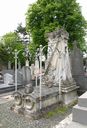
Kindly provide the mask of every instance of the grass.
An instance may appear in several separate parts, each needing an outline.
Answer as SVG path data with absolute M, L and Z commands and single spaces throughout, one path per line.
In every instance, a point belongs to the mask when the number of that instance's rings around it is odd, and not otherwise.
M 76 105 L 78 101 L 76 99 L 73 103 L 72 101 L 72 104 L 70 104 L 67 106 L 61 106 L 54 109 L 50 111 L 45 114 L 45 118 L 49 118 L 54 116 L 58 114 L 61 115 L 63 115 L 67 113 L 68 109 L 71 109 L 69 108 L 73 109 L 71 108 Z
M 49 118 L 58 114 L 63 115 L 68 111 L 68 107 L 64 106 L 65 107 L 60 107 L 55 109 L 51 111 L 46 113 L 45 117 L 48 118 Z

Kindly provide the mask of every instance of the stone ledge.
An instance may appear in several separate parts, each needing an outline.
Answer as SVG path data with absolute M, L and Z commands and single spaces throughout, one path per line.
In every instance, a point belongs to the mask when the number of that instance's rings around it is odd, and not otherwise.
M 87 92 L 86 92 L 78 98 L 78 105 L 82 107 L 86 107 L 87 109 Z
M 70 92 L 74 90 L 76 90 L 80 87 L 79 86 L 73 85 L 69 87 L 62 87 L 62 92 L 65 93 Z
M 78 122 L 82 124 L 83 124 L 87 125 L 87 108 L 86 107 L 82 107 L 77 105 L 73 107 L 73 121 Z

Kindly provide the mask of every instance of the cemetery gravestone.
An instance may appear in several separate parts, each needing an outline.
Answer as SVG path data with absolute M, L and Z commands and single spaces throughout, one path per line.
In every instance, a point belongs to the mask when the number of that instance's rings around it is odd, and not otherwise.
M 31 81 L 31 71 L 29 67 L 30 66 L 25 66 L 23 67 L 22 68 L 23 80 L 24 85 L 29 84 Z
M 53 49 L 52 53 L 50 55 L 47 59 L 48 59 L 47 62 L 48 62 L 46 70 L 44 74 L 44 77 L 42 77 L 42 81 L 39 81 L 43 83 L 41 85 L 36 87 L 33 92 L 28 95 L 24 94 L 23 97 L 22 103 L 20 104 L 24 104 L 24 113 L 29 115 L 36 112 L 40 111 L 40 110 L 52 105 L 60 103 L 60 93 L 59 93 L 61 90 L 62 103 L 66 105 L 67 105 L 73 102 L 77 99 L 77 87 L 75 82 L 72 77 L 70 65 L 69 55 L 68 50 L 68 44 L 67 46 L 68 36 L 69 36 L 67 32 L 65 30 L 61 29 L 56 31 L 55 31 L 50 34 L 49 33 L 48 40 L 49 38 L 48 46 L 51 41 L 52 46 L 53 45 L 55 46 L 53 47 L 51 46 Z M 24 66 L 22 69 L 23 73 L 23 79 L 25 83 L 25 85 L 30 83 L 31 81 L 31 72 L 29 67 L 28 66 Z M 19 110 L 18 108 L 22 109 L 22 105 L 18 106 L 16 105 L 14 109 L 18 109 Z M 21 98 L 22 96 L 20 92 Z M 60 82 L 61 80 L 61 84 Z M 35 117 L 35 114 L 34 115 Z
M 23 75 L 21 70 L 19 69 L 18 68 L 17 75 L 17 81 L 18 85 L 23 85 Z
M 87 89 L 87 76 L 86 78 L 84 74 L 83 63 L 83 55 L 81 50 L 77 47 L 77 43 L 75 41 L 74 44 L 73 51 L 71 53 L 71 57 L 70 55 L 71 61 L 71 65 L 72 69 L 71 67 L 72 71 L 72 73 L 74 80 L 75 78 L 76 83 L 80 88 L 79 89 L 79 93 L 85 92 Z
M 13 85 L 14 81 L 13 79 L 13 75 L 12 75 L 8 73 L 4 74 L 4 84 L 7 85 Z

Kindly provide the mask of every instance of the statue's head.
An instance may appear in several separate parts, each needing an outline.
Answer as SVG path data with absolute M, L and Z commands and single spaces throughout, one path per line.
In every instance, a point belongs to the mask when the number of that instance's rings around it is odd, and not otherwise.
M 69 37 L 69 33 L 63 29 L 59 29 L 57 32 L 58 38 L 61 38 L 65 40 L 66 41 L 67 41 Z
M 69 36 L 68 32 L 63 29 L 59 29 L 53 32 L 49 33 L 48 34 L 48 40 L 56 40 L 60 38 L 65 39 L 63 40 L 67 40 L 65 42 L 68 40 Z
M 48 45 L 49 43 L 54 50 L 55 48 L 59 51 L 65 54 L 68 50 L 68 42 L 67 44 L 69 36 L 68 32 L 63 29 L 59 29 L 55 31 L 48 34 L 48 39 L 49 41 Z

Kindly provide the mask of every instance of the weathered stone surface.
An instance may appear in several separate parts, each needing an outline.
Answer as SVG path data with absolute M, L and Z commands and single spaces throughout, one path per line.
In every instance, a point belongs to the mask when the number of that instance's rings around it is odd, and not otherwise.
M 10 73 L 5 73 L 4 76 L 4 84 L 7 85 L 12 85 L 14 82 L 13 75 L 9 74 Z
M 17 81 L 18 85 L 23 85 L 23 75 L 21 69 L 19 70 L 18 68 L 17 75 Z M 14 77 L 15 77 L 15 76 L 14 75 Z
M 85 92 L 87 89 L 87 76 L 86 78 L 84 74 L 83 63 L 83 56 L 81 51 L 77 46 L 76 42 L 74 42 L 74 46 L 73 50 L 71 54 L 71 68 L 72 66 L 71 70 L 72 68 L 72 73 L 73 77 L 76 82 L 77 86 L 81 87 L 79 88 L 79 92 Z
M 27 94 L 32 93 L 34 89 L 31 83 L 26 85 L 25 86 L 25 93 Z
M 70 56 L 71 58 L 71 64 L 72 74 L 73 76 L 76 75 L 74 76 L 80 75 L 84 75 L 83 64 L 83 54 L 81 50 L 77 47 L 77 42 L 74 42 L 73 50 L 72 51 Z
M 73 121 L 83 124 L 87 125 L 87 108 L 85 107 L 81 107 L 77 105 L 73 108 Z
M 30 66 L 25 66 L 23 67 L 22 68 L 23 80 L 24 85 L 29 84 L 31 81 L 31 71 L 29 67 Z
M 18 68 L 17 73 L 17 81 L 18 85 L 23 85 L 23 74 L 20 68 L 19 70 Z M 13 84 L 15 80 L 15 71 L 13 70 L 3 70 L 2 73 L 4 77 L 4 73 L 5 74 L 7 73 L 13 76 Z
M 65 31 L 62 29 L 55 31 L 51 33 L 49 33 L 48 38 L 48 50 L 47 61 L 48 63 L 46 71 L 45 75 L 46 73 L 49 77 L 50 80 L 50 76 L 53 81 L 53 83 L 57 84 L 58 85 L 60 79 L 64 80 L 68 79 L 68 80 L 72 78 L 70 64 L 68 49 L 68 45 L 67 44 L 69 36 L 69 34 Z M 51 51 L 49 55 L 49 48 L 50 50 L 51 48 L 50 52 Z

